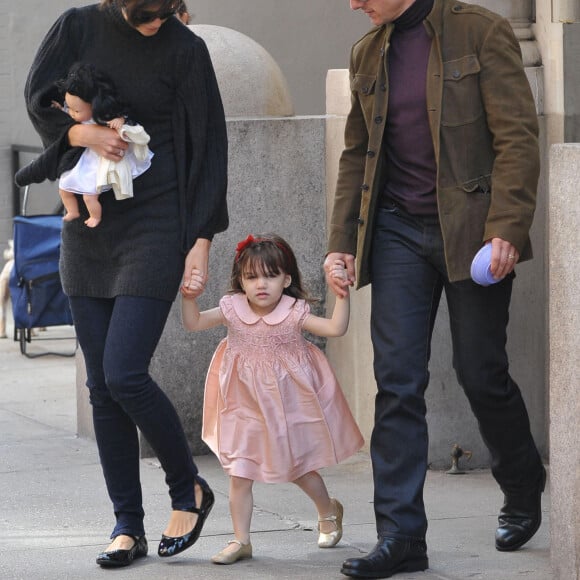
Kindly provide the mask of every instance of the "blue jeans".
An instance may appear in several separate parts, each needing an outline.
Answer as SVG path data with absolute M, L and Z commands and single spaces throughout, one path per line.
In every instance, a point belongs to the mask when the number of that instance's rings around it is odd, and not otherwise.
M 140 454 L 137 428 L 143 434 L 156 454 L 165 472 L 173 509 L 189 508 L 195 505 L 194 486 L 197 473 L 182 426 L 173 405 L 149 374 L 150 362 L 163 330 L 171 307 L 171 302 L 141 297 L 122 296 L 112 299 L 70 297 L 75 328 L 85 361 L 96 437 L 100 459 L 109 495 L 112 501 L 116 518 L 116 525 L 111 537 L 123 534 L 138 536 L 144 535 L 142 496 L 139 469 Z
M 527 411 L 518 387 L 509 374 L 505 347 L 513 274 L 493 286 L 482 287 L 469 280 L 451 283 L 447 277 L 442 236 L 437 217 L 412 217 L 396 206 L 392 205 L 378 210 L 371 257 L 372 285 L 371 334 L 374 352 L 374 369 L 377 386 L 374 429 L 371 440 L 371 456 L 373 467 L 377 532 L 380 537 L 425 538 L 427 527 L 423 498 L 423 487 L 427 469 L 428 437 L 424 394 L 429 382 L 430 343 L 437 311 L 443 289 L 448 303 L 453 351 L 453 366 L 478 422 L 482 437 L 490 452 L 492 473 L 505 493 L 516 493 L 535 484 L 542 473 L 541 460 L 531 434 Z

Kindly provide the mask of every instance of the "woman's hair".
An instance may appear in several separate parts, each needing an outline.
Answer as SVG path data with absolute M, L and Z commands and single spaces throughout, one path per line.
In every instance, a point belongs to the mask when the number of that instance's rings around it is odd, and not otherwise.
M 177 13 L 181 3 L 180 0 L 100 0 L 100 7 L 103 8 L 114 5 L 124 9 L 129 24 L 134 25 L 135 21 L 134 16 L 143 11 L 150 10 L 161 13 L 173 11 Z
M 184 24 L 189 24 L 190 18 L 189 12 L 186 4 L 184 0 L 179 0 L 176 7 L 176 13 L 177 15 Z M 184 16 L 187 16 L 187 21 L 183 20 Z
M 291 278 L 291 284 L 282 292 L 296 299 L 303 299 L 310 303 L 314 301 L 303 288 L 301 275 L 298 267 L 296 258 L 293 251 L 286 241 L 276 234 L 260 234 L 255 236 L 251 235 L 238 244 L 231 275 L 231 292 L 243 292 L 242 283 L 242 276 L 260 274 L 271 275 L 288 274 Z
M 67 76 L 56 83 L 58 89 L 63 93 L 69 93 L 92 105 L 92 116 L 95 122 L 104 125 L 109 121 L 118 117 L 127 117 L 127 108 L 120 100 L 114 85 L 110 78 L 89 63 L 78 62 L 72 65 Z

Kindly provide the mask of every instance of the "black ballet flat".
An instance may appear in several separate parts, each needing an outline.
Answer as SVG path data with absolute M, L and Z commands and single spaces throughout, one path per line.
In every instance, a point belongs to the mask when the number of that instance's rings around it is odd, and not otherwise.
M 148 552 L 148 545 L 145 536 L 137 537 L 131 536 L 135 542 L 133 546 L 129 550 L 121 549 L 100 553 L 97 557 L 96 562 L 102 567 L 126 567 L 133 563 L 135 559 L 146 556 Z
M 199 538 L 204 524 L 215 502 L 214 494 L 206 482 L 201 478 L 197 478 L 196 481 L 200 486 L 203 492 L 203 497 L 199 508 L 195 507 L 189 508 L 182 510 L 198 514 L 198 519 L 193 529 L 188 533 L 182 536 L 176 537 L 170 537 L 163 534 L 157 551 L 160 557 L 169 557 L 180 553 L 193 545 Z

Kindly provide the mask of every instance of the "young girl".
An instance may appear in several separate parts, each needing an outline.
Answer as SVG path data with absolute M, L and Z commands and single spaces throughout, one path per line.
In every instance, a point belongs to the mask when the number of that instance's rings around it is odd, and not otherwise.
M 235 538 L 211 560 L 216 564 L 229 564 L 251 557 L 250 529 L 253 501 L 252 489 L 254 480 L 269 483 L 294 482 L 313 500 L 318 513 L 319 529 L 318 545 L 322 548 L 334 547 L 341 539 L 343 508 L 339 501 L 330 497 L 318 469 L 335 464 L 352 455 L 362 447 L 363 439 L 328 361 L 320 350 L 301 335 L 304 330 L 319 336 L 341 336 L 347 331 L 349 316 L 349 297 L 337 299 L 331 320 L 312 315 L 293 251 L 281 237 L 269 234 L 249 237 L 238 244 L 231 279 L 232 292 L 222 298 L 218 308 L 200 312 L 195 298 L 203 289 L 201 272 L 193 270 L 189 286 L 181 288 L 183 324 L 188 331 L 197 331 L 223 324 L 227 326 L 228 336 L 220 343 L 212 360 L 206 381 L 202 437 L 219 459 L 230 480 L 230 508 Z M 333 276 L 344 276 L 344 264 L 338 261 L 333 267 Z
M 66 112 L 78 123 L 105 125 L 117 131 L 122 139 L 130 143 L 126 151 L 120 150 L 121 159 L 117 162 L 100 157 L 91 148 L 86 148 L 75 167 L 60 176 L 59 191 L 66 213 L 63 219 L 68 222 L 81 216 L 76 194 L 82 194 L 89 214 L 85 224 L 90 227 L 95 227 L 101 222 L 102 210 L 99 200 L 99 194 L 112 188 L 117 200 L 133 197 L 132 179 L 146 171 L 150 166 L 153 155 L 147 145 L 150 139 L 141 125 L 134 124 L 128 121 L 124 106 L 119 100 L 112 82 L 102 73 L 87 63 L 75 63 L 71 68 L 66 78 L 56 84 L 64 94 L 64 106 L 53 100 L 53 106 Z

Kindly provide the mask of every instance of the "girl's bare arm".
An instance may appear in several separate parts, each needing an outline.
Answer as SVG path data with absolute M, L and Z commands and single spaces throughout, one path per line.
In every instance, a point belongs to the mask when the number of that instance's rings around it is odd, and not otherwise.
M 186 330 L 191 332 L 205 330 L 225 323 L 225 320 L 219 307 L 203 311 L 200 311 L 195 298 L 188 298 L 184 297 L 182 292 L 182 319 L 183 325 Z
M 329 337 L 336 337 L 343 336 L 346 332 L 348 328 L 350 312 L 350 302 L 349 293 L 345 298 L 337 297 L 333 313 L 330 319 L 313 315 L 307 317 L 303 325 L 303 329 L 318 336 Z
M 304 323 L 303 328 L 307 331 L 318 336 L 333 337 L 343 336 L 346 332 L 348 328 L 350 313 L 350 296 L 349 287 L 346 286 L 342 289 L 346 292 L 345 296 L 337 296 L 332 316 L 330 319 L 312 315 L 308 316 Z M 333 278 L 342 279 L 346 279 L 347 273 L 345 263 L 341 260 L 337 259 L 331 266 L 329 270 L 329 276 Z

